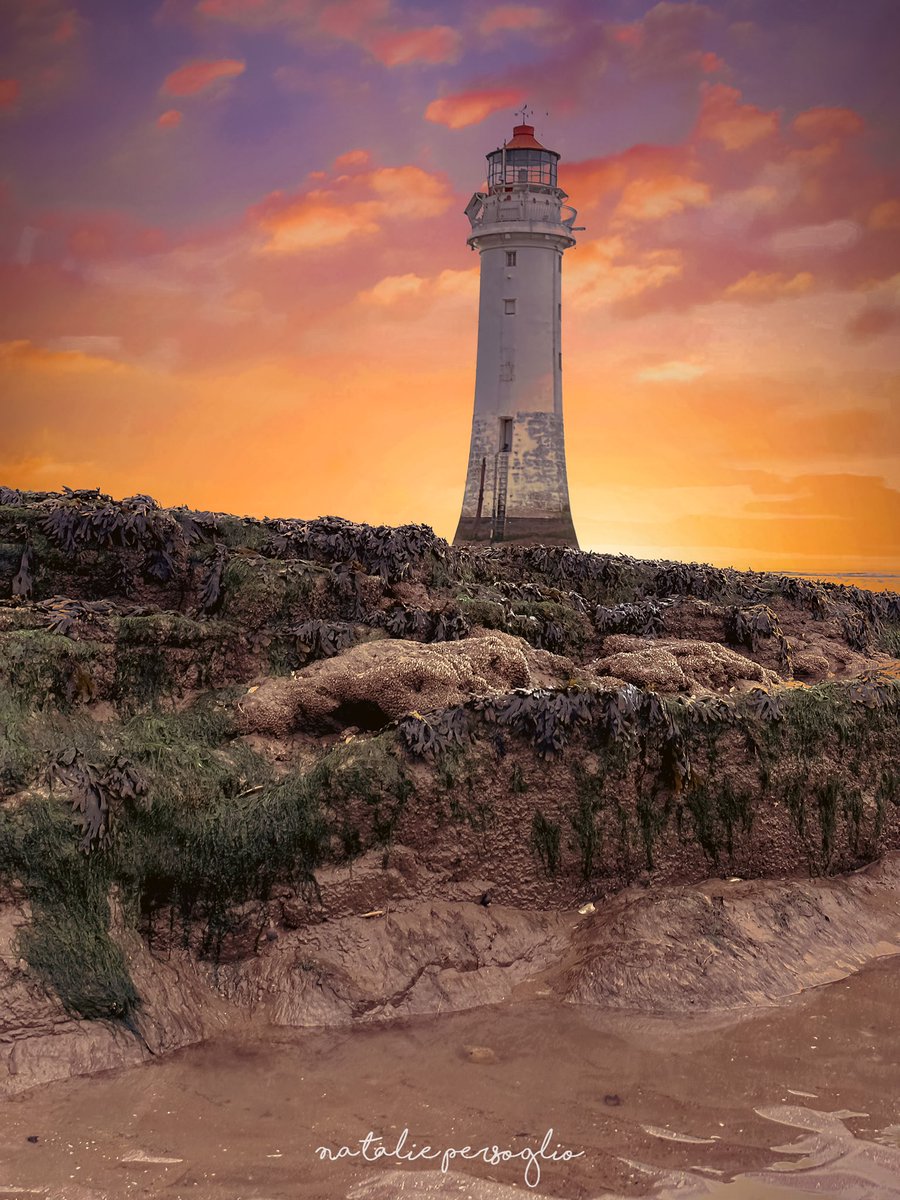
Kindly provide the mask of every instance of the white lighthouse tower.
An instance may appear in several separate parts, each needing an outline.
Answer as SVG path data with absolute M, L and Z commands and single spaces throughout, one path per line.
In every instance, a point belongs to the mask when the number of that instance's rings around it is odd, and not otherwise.
M 563 203 L 568 197 L 557 185 L 558 154 L 539 144 L 523 110 L 523 123 L 514 126 L 512 139 L 488 155 L 488 190 L 474 194 L 465 211 L 472 225 L 468 244 L 480 254 L 480 297 L 475 398 L 469 460 L 462 512 L 453 544 L 504 542 L 578 546 L 568 497 L 562 408 L 561 275 L 563 252 L 575 244 L 573 233 L 576 210 Z

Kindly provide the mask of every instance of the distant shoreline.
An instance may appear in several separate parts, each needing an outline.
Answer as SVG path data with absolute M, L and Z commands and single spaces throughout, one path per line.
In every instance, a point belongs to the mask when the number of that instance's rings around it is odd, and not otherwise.
M 885 572 L 825 572 L 784 570 L 778 573 L 788 576 L 841 584 L 856 584 L 869 590 L 878 591 L 900 591 L 900 574 Z

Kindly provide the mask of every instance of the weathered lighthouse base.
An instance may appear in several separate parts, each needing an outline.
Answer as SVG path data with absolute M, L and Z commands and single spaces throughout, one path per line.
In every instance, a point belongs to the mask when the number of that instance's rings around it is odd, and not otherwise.
M 492 413 L 476 413 L 473 420 L 467 478 L 461 514 L 453 544 L 511 543 L 557 545 L 579 548 L 569 505 L 562 416 L 548 411 L 512 411 L 508 416 Z
M 480 544 L 495 542 L 521 544 L 563 546 L 578 549 L 578 543 L 571 513 L 566 511 L 554 516 L 527 517 L 507 517 L 501 529 L 495 529 L 495 522 L 491 517 L 473 518 L 461 517 L 453 541 L 453 545 Z

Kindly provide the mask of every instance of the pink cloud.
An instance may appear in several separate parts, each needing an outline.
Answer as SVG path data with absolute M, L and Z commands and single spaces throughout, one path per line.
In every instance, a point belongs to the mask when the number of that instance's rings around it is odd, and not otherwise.
M 708 183 L 681 175 L 674 174 L 633 180 L 625 186 L 613 215 L 615 220 L 647 221 L 658 220 L 689 208 L 706 206 L 710 203 L 711 191 Z
M 479 283 L 479 270 L 475 267 L 463 271 L 445 270 L 433 277 L 424 277 L 414 273 L 385 276 L 371 286 L 360 291 L 356 299 L 365 308 L 388 312 L 396 318 L 418 321 L 429 314 L 436 304 L 463 306 L 470 308 L 477 303 Z
M 662 0 L 646 12 L 641 19 L 626 23 L 600 26 L 603 36 L 603 48 L 616 60 L 621 61 L 633 78 L 658 78 L 695 75 L 699 72 L 709 74 L 722 68 L 721 60 L 714 54 L 704 52 L 703 45 L 707 28 L 714 19 L 713 9 L 692 0 L 678 3 Z M 587 50 L 591 42 L 590 30 L 586 30 L 579 42 Z
M 638 317 L 667 310 L 678 311 L 722 300 L 763 307 L 774 302 L 812 305 L 822 294 L 865 288 L 896 273 L 890 244 L 900 223 L 896 184 L 854 135 L 864 127 L 854 111 L 810 109 L 782 128 L 777 114 L 747 103 L 735 88 L 703 85 L 701 118 L 683 143 L 669 146 L 634 146 L 622 153 L 579 162 L 562 162 L 561 181 L 588 227 L 576 254 L 585 264 L 595 235 L 618 237 L 615 256 L 604 253 L 595 265 L 590 303 L 608 302 L 620 317 Z M 889 318 L 880 311 L 849 331 L 854 339 L 874 335 Z M 673 261 L 648 259 L 655 252 L 679 254 L 677 272 Z
M 371 163 L 371 155 L 366 149 L 358 148 L 344 153 L 336 158 L 333 165 L 336 172 L 341 173 L 347 173 L 368 167 Z M 324 172 L 315 172 L 321 179 L 326 177 Z
M 434 26 L 400 32 L 380 34 L 371 40 L 370 49 L 376 59 L 389 67 L 411 64 L 416 62 L 433 63 L 453 62 L 458 58 L 461 46 L 461 37 L 457 31 L 447 26 Z
M 772 234 L 769 240 L 769 244 L 772 250 L 781 255 L 792 255 L 808 253 L 822 254 L 842 252 L 852 247 L 860 240 L 863 231 L 855 221 L 840 218 L 828 222 L 798 226 L 790 226 Z
M 609 36 L 614 42 L 627 47 L 638 48 L 644 41 L 644 31 L 641 23 L 637 21 L 627 24 L 611 25 L 608 29 Z
M 810 290 L 814 282 L 813 275 L 807 271 L 790 276 L 777 272 L 766 273 L 758 271 L 752 271 L 727 287 L 723 292 L 725 299 L 733 299 L 745 302 L 765 302 L 784 297 L 801 296 Z
M 0 52 L 1 66 L 6 78 L 0 82 L 0 109 L 21 106 L 33 110 L 73 89 L 81 78 L 85 63 L 76 48 L 70 45 L 78 31 L 80 20 L 71 5 L 58 0 L 0 0 L 0 23 L 6 36 Z
M 16 106 L 20 95 L 21 89 L 19 81 L 13 78 L 0 80 L 0 110 L 5 109 L 10 109 Z
M 261 20 L 268 21 L 275 19 L 285 6 L 272 0 L 200 0 L 196 7 L 197 13 L 207 17 L 239 23 L 253 23 Z
M 477 96 L 516 89 L 519 95 L 513 107 L 532 93 L 538 85 L 541 103 L 551 107 L 557 117 L 595 104 L 599 79 L 613 68 L 632 85 L 650 80 L 676 81 L 685 84 L 728 69 L 721 57 L 705 47 L 708 30 L 714 29 L 717 19 L 714 10 L 693 0 L 678 3 L 662 0 L 647 11 L 641 19 L 627 23 L 612 23 L 598 19 L 573 19 L 572 13 L 562 13 L 548 5 L 508 4 L 487 9 L 477 23 L 478 32 L 532 28 L 551 49 L 537 61 L 513 67 L 498 75 L 496 70 L 472 82 L 464 91 L 433 103 L 427 118 L 446 124 L 451 116 L 457 128 L 483 119 L 490 111 L 479 104 Z M 457 112 L 464 106 L 473 112 Z
M 802 136 L 818 140 L 850 136 L 861 132 L 866 127 L 863 119 L 853 110 L 843 107 L 817 107 L 801 112 L 793 121 L 793 129 Z
M 576 199 L 579 208 L 588 209 L 610 202 L 610 218 L 616 221 L 645 221 L 658 219 L 689 208 L 706 206 L 710 202 L 712 190 L 708 181 L 696 177 L 696 168 L 689 150 L 676 147 L 637 145 L 619 154 L 565 165 L 565 186 Z
M 445 178 L 410 164 L 397 167 L 379 167 L 350 174 L 340 173 L 332 180 L 316 178 L 322 186 L 292 194 L 275 192 L 249 213 L 250 226 L 262 237 L 261 250 L 268 255 L 288 255 L 337 246 L 351 239 L 378 234 L 386 223 L 399 219 L 414 221 L 432 219 L 446 212 L 452 201 L 452 193 Z M 338 159 L 335 166 L 338 171 L 349 164 Z
M 566 268 L 566 286 L 571 291 L 573 306 L 576 311 L 624 301 L 658 289 L 679 278 L 683 270 L 682 256 L 677 250 L 642 250 L 618 236 L 592 240 L 580 246 L 578 254 Z
M 391 14 L 391 0 L 296 0 L 201 0 L 194 10 L 203 17 L 251 28 L 285 28 L 293 40 L 332 38 L 352 43 L 371 53 L 376 60 L 388 67 L 420 63 L 436 64 L 457 61 L 461 48 L 461 36 L 456 30 L 446 25 L 399 28 L 386 24 Z M 289 71 L 281 67 L 281 81 L 290 80 Z
M 478 31 L 485 36 L 498 32 L 514 32 L 539 29 L 549 24 L 551 17 L 546 10 L 538 6 L 507 4 L 488 10 L 481 18 L 478 24 Z
M 290 30 L 294 35 L 309 36 L 319 34 L 363 44 L 372 28 L 387 17 L 390 11 L 390 0 L 331 0 L 325 3 L 320 0 L 200 0 L 194 11 L 202 17 L 250 28 L 265 28 L 282 27 Z
M 869 215 L 868 223 L 870 228 L 880 230 L 900 229 L 900 199 L 891 198 L 877 203 Z
M 246 70 L 243 60 L 229 59 L 193 60 L 168 75 L 162 84 L 161 91 L 169 95 L 183 97 L 200 93 L 220 81 L 238 76 Z
M 456 129 L 479 123 L 495 112 L 505 108 L 511 109 L 522 101 L 522 90 L 507 88 L 488 88 L 486 89 L 475 89 L 450 95 L 436 99 L 429 104 L 425 112 L 425 118 L 432 122 Z
M 61 209 L 29 215 L 29 222 L 41 235 L 41 241 L 47 253 L 61 259 L 74 260 L 79 265 L 108 261 L 117 261 L 158 253 L 168 246 L 168 237 L 160 229 L 137 222 L 130 216 L 116 210 L 92 210 L 82 211 Z
M 18 339 L 0 343 L 0 362 L 4 367 L 10 364 L 24 364 L 55 372 L 106 370 L 120 371 L 122 365 L 109 357 L 74 350 L 52 349 L 37 345 L 28 339 Z
M 325 6 L 319 16 L 318 24 L 321 31 L 332 36 L 352 41 L 360 41 L 372 26 L 387 16 L 390 8 L 389 0 L 335 0 Z
M 726 64 L 720 56 L 713 52 L 706 52 L 698 51 L 696 60 L 701 70 L 704 74 L 713 74 L 720 73 L 726 69 Z
M 57 44 L 64 44 L 72 39 L 75 35 L 77 26 L 76 23 L 76 14 L 73 12 L 67 12 L 61 16 L 52 35 L 52 41 Z
M 900 328 L 900 307 L 887 305 L 873 305 L 866 308 L 848 323 L 847 332 L 851 340 L 860 342 L 869 340 Z
M 169 109 L 161 114 L 157 119 L 157 125 L 164 128 L 169 128 L 178 126 L 183 121 L 183 115 L 178 109 Z
M 779 115 L 775 112 L 766 112 L 754 105 L 741 103 L 741 93 L 736 89 L 720 83 L 703 86 L 700 113 L 695 134 L 700 138 L 717 142 L 727 150 L 742 150 L 777 131 Z

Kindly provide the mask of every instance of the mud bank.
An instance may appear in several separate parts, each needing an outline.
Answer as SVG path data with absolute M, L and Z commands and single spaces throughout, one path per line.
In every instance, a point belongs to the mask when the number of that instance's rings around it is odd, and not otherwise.
M 529 912 L 492 904 L 391 898 L 389 865 L 383 882 L 373 870 L 334 872 L 321 898 L 333 897 L 333 915 L 259 940 L 252 953 L 215 966 L 175 944 L 163 949 L 120 926 L 115 932 L 142 1000 L 128 1022 L 80 1021 L 68 1016 L 59 1001 L 10 960 L 15 923 L 7 919 L 0 961 L 2 1094 L 10 1095 L 50 1081 L 137 1064 L 248 1023 L 300 1027 L 361 1025 L 477 1008 L 514 998 L 547 997 L 604 1011 L 617 1009 L 656 1014 L 686 1011 L 711 1013 L 779 1004 L 802 991 L 848 976 L 875 959 L 900 952 L 900 854 L 848 876 L 823 880 L 715 881 L 692 887 L 635 888 L 594 906 L 594 912 Z M 356 914 L 345 912 L 354 899 Z
M 652 1195 L 663 1200 L 788 1200 L 816 1193 L 837 1200 L 887 1200 L 900 1194 L 896 1078 L 900 1041 L 895 1015 L 900 959 L 885 959 L 846 980 L 806 991 L 783 1005 L 742 1014 L 646 1016 L 565 1004 L 544 997 L 444 1016 L 325 1031 L 299 1031 L 261 1026 L 229 1033 L 141 1068 L 52 1085 L 0 1105 L 0 1195 L 46 1195 L 58 1200 L 117 1200 L 126 1195 L 223 1200 L 390 1200 L 402 1195 L 511 1200 L 534 1194 L 566 1200 L 595 1200 Z M 552 1128 L 551 1145 L 580 1155 L 567 1162 L 543 1161 L 538 1187 L 525 1187 L 523 1158 L 495 1164 L 455 1161 L 445 1177 L 438 1162 L 320 1160 L 316 1148 L 358 1147 L 368 1132 L 392 1149 L 405 1128 L 408 1147 L 537 1149 Z

